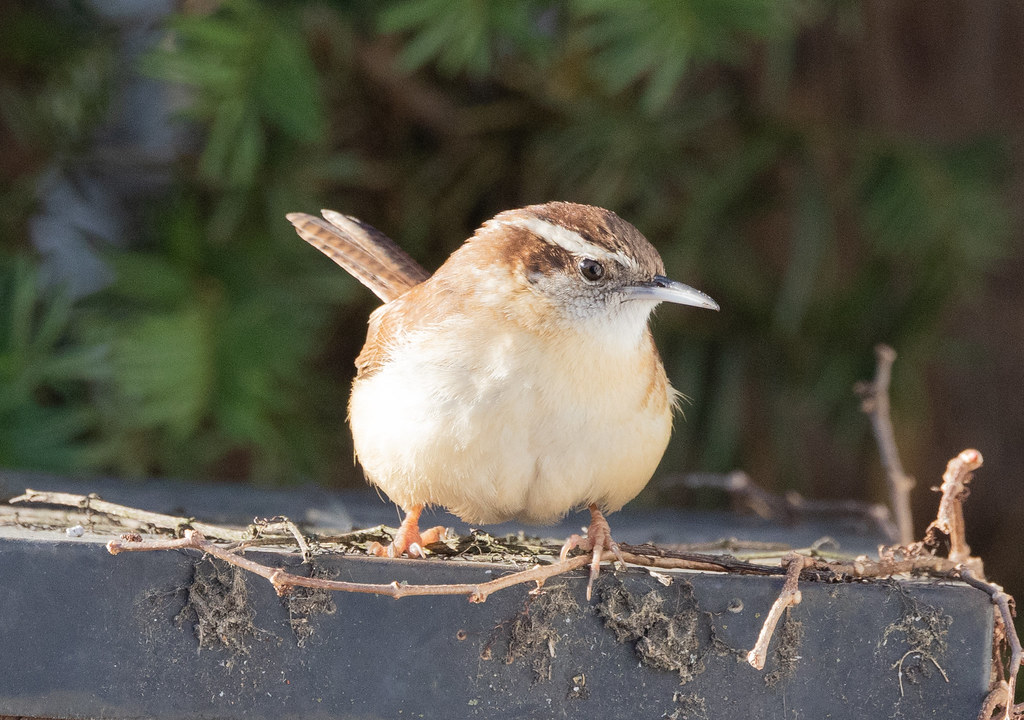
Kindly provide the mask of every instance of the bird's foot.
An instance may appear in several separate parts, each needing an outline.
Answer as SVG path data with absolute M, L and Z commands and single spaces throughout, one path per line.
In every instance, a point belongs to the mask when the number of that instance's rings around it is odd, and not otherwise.
M 605 550 L 611 551 L 621 563 L 625 564 L 618 544 L 612 539 L 609 525 L 595 503 L 588 506 L 591 514 L 591 522 L 585 538 L 575 534 L 571 535 L 563 546 L 560 552 L 560 559 L 565 560 L 571 550 L 576 548 L 592 552 L 592 557 L 586 595 L 587 600 L 591 600 L 593 584 L 599 575 L 602 557 Z
M 426 558 L 425 546 L 439 541 L 445 536 L 446 530 L 443 526 L 435 526 L 420 533 L 418 521 L 424 506 L 420 505 L 415 507 L 408 512 L 394 536 L 391 543 L 386 546 L 378 542 L 371 543 L 367 549 L 368 553 L 381 557 L 395 558 L 404 554 L 411 558 Z

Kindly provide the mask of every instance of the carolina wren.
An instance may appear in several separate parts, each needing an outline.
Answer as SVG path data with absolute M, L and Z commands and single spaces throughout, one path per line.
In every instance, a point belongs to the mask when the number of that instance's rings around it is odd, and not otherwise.
M 605 548 L 619 554 L 602 513 L 617 511 L 647 484 L 667 447 L 676 397 L 648 328 L 648 319 L 656 304 L 670 302 L 718 310 L 718 305 L 704 293 L 665 277 L 661 256 L 636 228 L 606 209 L 564 202 L 554 202 L 503 212 L 484 224 L 432 276 L 386 236 L 361 221 L 324 209 L 323 220 L 300 212 L 287 215 L 301 237 L 333 259 L 385 301 L 370 317 L 366 343 L 357 359 L 348 412 L 356 454 L 369 480 L 406 511 L 404 521 L 390 546 L 376 548 L 377 554 L 423 556 L 423 545 L 436 539 L 440 527 L 421 534 L 417 523 L 424 505 L 442 505 L 469 523 L 491 524 L 516 519 L 532 523 L 553 522 L 573 508 L 590 507 L 591 521 L 586 538 L 570 537 L 561 555 L 576 546 L 592 552 L 591 584 Z

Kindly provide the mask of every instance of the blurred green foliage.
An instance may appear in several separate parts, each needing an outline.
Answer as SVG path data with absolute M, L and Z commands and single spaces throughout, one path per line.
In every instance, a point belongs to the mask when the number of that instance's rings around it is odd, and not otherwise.
M 95 344 L 68 342 L 77 315 L 66 296 L 60 293 L 48 294 L 27 258 L 4 255 L 0 257 L 0 466 L 55 470 L 89 466 L 96 460 L 85 437 L 96 421 L 96 414 L 88 403 L 88 390 L 103 368 L 103 349 Z
M 929 411 L 920 369 L 943 353 L 939 322 L 976 288 L 985 271 L 1006 254 L 1010 232 L 999 138 L 979 138 L 953 146 L 895 136 L 837 112 L 825 123 L 786 104 L 800 64 L 800 38 L 828 23 L 855 37 L 857 5 L 833 0 L 523 0 L 275 3 L 227 0 L 167 18 L 159 43 L 129 67 L 112 60 L 116 37 L 86 13 L 56 23 L 63 41 L 49 44 L 44 10 L 21 4 L 1 23 L 0 118 L 20 162 L 3 169 L 0 198 L 3 264 L 0 424 L 0 464 L 141 475 L 224 476 L 275 482 L 328 476 L 349 465 L 343 427 L 346 388 L 372 299 L 292 234 L 283 214 L 329 207 L 362 217 L 397 239 L 428 267 L 434 267 L 482 221 L 501 209 L 558 198 L 608 206 L 638 226 L 661 250 L 670 274 L 709 292 L 724 308 L 718 315 L 667 309 L 654 321 L 672 381 L 692 399 L 662 469 L 750 470 L 768 485 L 773 480 L 810 492 L 853 494 L 834 474 L 861 474 L 871 445 L 850 386 L 872 372 L 874 343 L 886 341 L 901 351 L 896 403 L 910 415 Z M 195 141 L 177 152 L 171 182 L 135 212 L 143 240 L 105 254 L 116 279 L 107 289 L 71 304 L 32 271 L 24 239 L 37 181 L 47 169 L 76 161 L 100 125 L 120 78 L 142 74 L 181 99 L 179 117 Z
M 190 476 L 211 472 L 224 476 L 274 482 L 324 472 L 325 436 L 316 412 L 322 387 L 330 382 L 309 365 L 326 322 L 327 301 L 343 298 L 297 256 L 256 232 L 244 242 L 212 242 L 203 229 L 201 215 L 194 201 L 179 201 L 153 222 L 157 242 L 151 248 L 111 256 L 116 282 L 88 302 L 80 326 L 89 342 L 106 348 L 107 375 L 92 389 L 102 419 L 94 443 L 104 449 L 103 467 L 124 475 L 167 474 Z

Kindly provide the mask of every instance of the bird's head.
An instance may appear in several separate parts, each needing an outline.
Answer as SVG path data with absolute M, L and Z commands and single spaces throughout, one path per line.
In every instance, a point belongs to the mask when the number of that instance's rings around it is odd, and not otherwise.
M 651 244 L 635 227 L 607 209 L 566 202 L 552 202 L 504 212 L 484 224 L 467 244 L 466 252 L 474 252 L 476 266 L 499 270 L 512 281 L 510 287 L 501 289 L 515 296 L 513 304 L 529 308 L 540 321 L 547 320 L 560 329 L 568 326 L 585 333 L 609 333 L 622 337 L 641 336 L 653 307 L 664 301 L 716 310 L 720 307 L 705 293 L 666 277 L 662 258 Z

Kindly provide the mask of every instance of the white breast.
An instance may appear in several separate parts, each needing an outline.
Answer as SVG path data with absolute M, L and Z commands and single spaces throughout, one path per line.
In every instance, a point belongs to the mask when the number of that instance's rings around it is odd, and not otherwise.
M 659 382 L 652 398 L 646 377 L 665 376 L 659 362 L 653 367 L 643 352 L 647 339 L 610 345 L 606 339 L 583 334 L 547 336 L 532 334 L 510 324 L 506 332 L 496 331 L 496 324 L 469 323 L 458 318 L 405 337 L 382 369 L 354 384 L 349 408 L 357 456 L 369 479 L 406 510 L 420 503 L 442 505 L 469 523 L 494 523 L 516 518 L 531 522 L 551 522 L 575 507 L 595 502 L 609 511 L 617 510 L 645 486 L 663 455 L 671 429 L 672 390 Z M 460 352 L 441 353 L 436 349 L 458 347 Z

